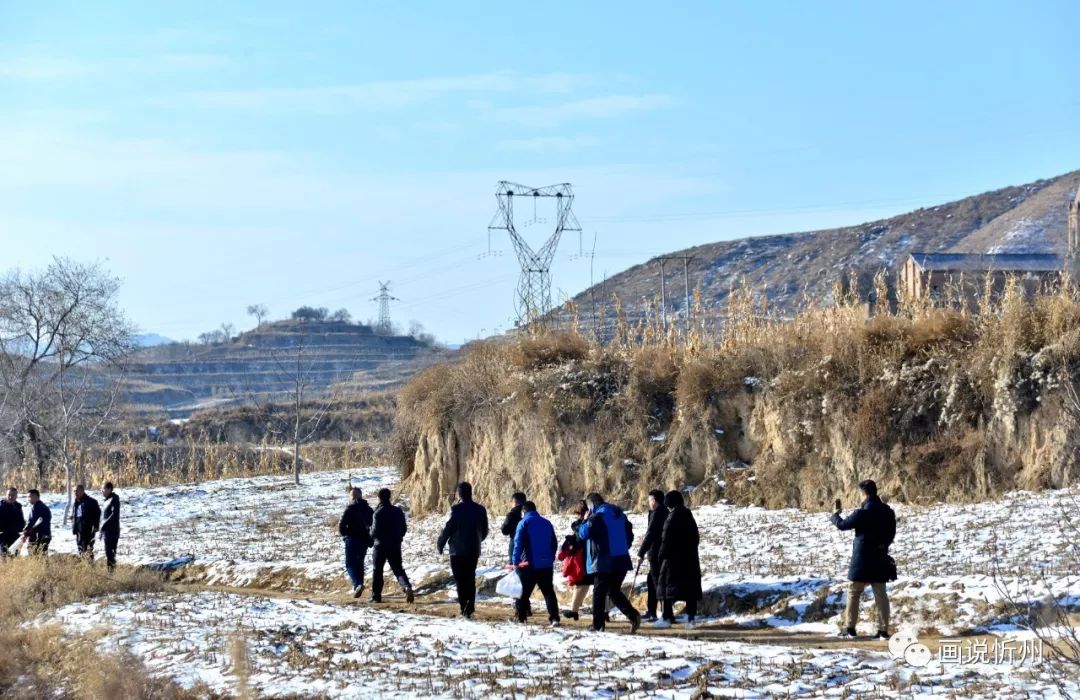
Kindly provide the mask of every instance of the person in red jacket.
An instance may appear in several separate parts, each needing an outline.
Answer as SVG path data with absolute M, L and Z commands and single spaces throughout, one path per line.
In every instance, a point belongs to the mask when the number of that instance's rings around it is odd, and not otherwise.
M 579 611 L 593 584 L 593 575 L 586 573 L 586 543 L 579 538 L 576 533 L 588 508 L 586 502 L 582 499 L 576 512 L 578 519 L 571 524 L 572 534 L 566 536 L 556 557 L 562 564 L 562 573 L 567 582 L 573 589 L 573 596 L 570 609 L 562 612 L 564 618 L 579 620 Z

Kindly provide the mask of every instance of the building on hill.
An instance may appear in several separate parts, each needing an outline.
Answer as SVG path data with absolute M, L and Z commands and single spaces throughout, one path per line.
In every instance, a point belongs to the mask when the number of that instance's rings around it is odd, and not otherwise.
M 1028 294 L 1058 282 L 1064 267 L 1064 258 L 1056 254 L 1033 253 L 1027 254 L 911 253 L 901 267 L 899 291 L 901 298 L 912 299 L 928 298 L 940 299 L 951 289 L 973 301 L 985 288 L 987 275 L 993 291 L 1001 292 L 1010 277 L 1017 279 Z
M 958 294 L 973 303 L 986 288 L 988 276 L 992 292 L 1001 292 L 1009 278 L 1017 279 L 1027 295 L 1055 285 L 1066 271 L 1075 272 L 1080 246 L 1080 187 L 1069 207 L 1067 235 L 1067 252 L 1065 256 L 1049 253 L 910 253 L 902 264 L 899 273 L 898 295 L 903 299 L 939 299 L 950 293 Z

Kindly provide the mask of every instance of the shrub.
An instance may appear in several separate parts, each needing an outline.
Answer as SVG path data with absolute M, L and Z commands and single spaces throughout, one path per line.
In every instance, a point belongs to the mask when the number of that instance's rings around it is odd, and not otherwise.
M 588 356 L 590 349 L 589 342 L 576 332 L 558 331 L 544 331 L 519 337 L 511 345 L 510 360 L 515 367 L 525 370 L 533 370 L 574 360 L 581 360 Z

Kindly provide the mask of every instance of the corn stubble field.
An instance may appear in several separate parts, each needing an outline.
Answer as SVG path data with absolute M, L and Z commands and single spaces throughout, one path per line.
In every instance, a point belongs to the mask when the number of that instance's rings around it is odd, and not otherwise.
M 347 592 L 335 522 L 350 482 L 369 492 L 397 484 L 396 469 L 306 474 L 299 488 L 283 477 L 232 479 L 179 487 L 131 488 L 121 492 L 127 507 L 119 577 L 69 562 L 72 538 L 59 533 L 48 565 L 25 558 L 4 564 L 5 618 L 16 622 L 13 634 L 78 639 L 69 653 L 90 649 L 142 671 L 116 676 L 143 681 L 146 690 L 129 695 L 155 697 L 160 692 L 248 696 L 645 697 L 737 696 L 752 697 L 886 696 L 1025 697 L 1056 693 L 1049 667 L 984 664 L 913 668 L 892 657 L 883 642 L 838 643 L 832 638 L 850 540 L 832 528 L 825 513 L 716 504 L 694 507 L 702 533 L 706 625 L 693 631 L 626 636 L 626 623 L 617 617 L 607 633 L 594 634 L 573 623 L 559 630 L 510 623 L 508 602 L 492 594 L 507 541 L 496 533 L 486 541 L 478 575 L 484 579 L 480 618 L 472 623 L 449 617 L 453 596 L 448 563 L 433 547 L 443 516 L 414 517 L 405 543 L 407 571 L 421 594 L 415 607 L 406 606 L 394 587 L 381 607 L 354 602 Z M 1080 576 L 1071 564 L 1075 542 L 1061 521 L 1079 516 L 1080 491 L 1072 490 L 1009 493 L 1003 500 L 960 506 L 899 507 L 900 528 L 896 550 L 902 577 L 894 586 L 896 623 L 927 637 L 975 632 L 1019 639 L 1029 636 L 1008 594 L 1039 604 L 1051 598 L 1074 611 L 1080 604 Z M 163 582 L 133 567 L 190 552 L 198 559 L 177 581 Z M 69 680 L 79 696 L 114 697 L 98 682 L 77 676 Z M 56 682 L 76 666 L 59 663 L 49 677 Z M 568 530 L 569 516 L 553 517 L 559 532 Z M 639 535 L 644 530 L 644 514 L 630 516 Z M 45 497 L 60 515 L 62 497 Z M 643 604 L 641 578 L 635 596 Z

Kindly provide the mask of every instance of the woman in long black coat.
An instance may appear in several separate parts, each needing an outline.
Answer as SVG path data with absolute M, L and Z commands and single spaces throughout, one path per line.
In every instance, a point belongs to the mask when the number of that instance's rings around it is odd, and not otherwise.
M 674 620 L 674 602 L 684 601 L 689 627 L 693 624 L 696 614 L 698 601 L 702 598 L 701 573 L 698 550 L 699 542 L 699 531 L 691 511 L 685 506 L 682 494 L 677 491 L 669 491 L 663 501 L 670 511 L 663 528 L 659 553 L 660 571 L 657 588 L 657 596 L 663 600 L 663 618 L 654 625 L 660 627 L 670 627 Z

